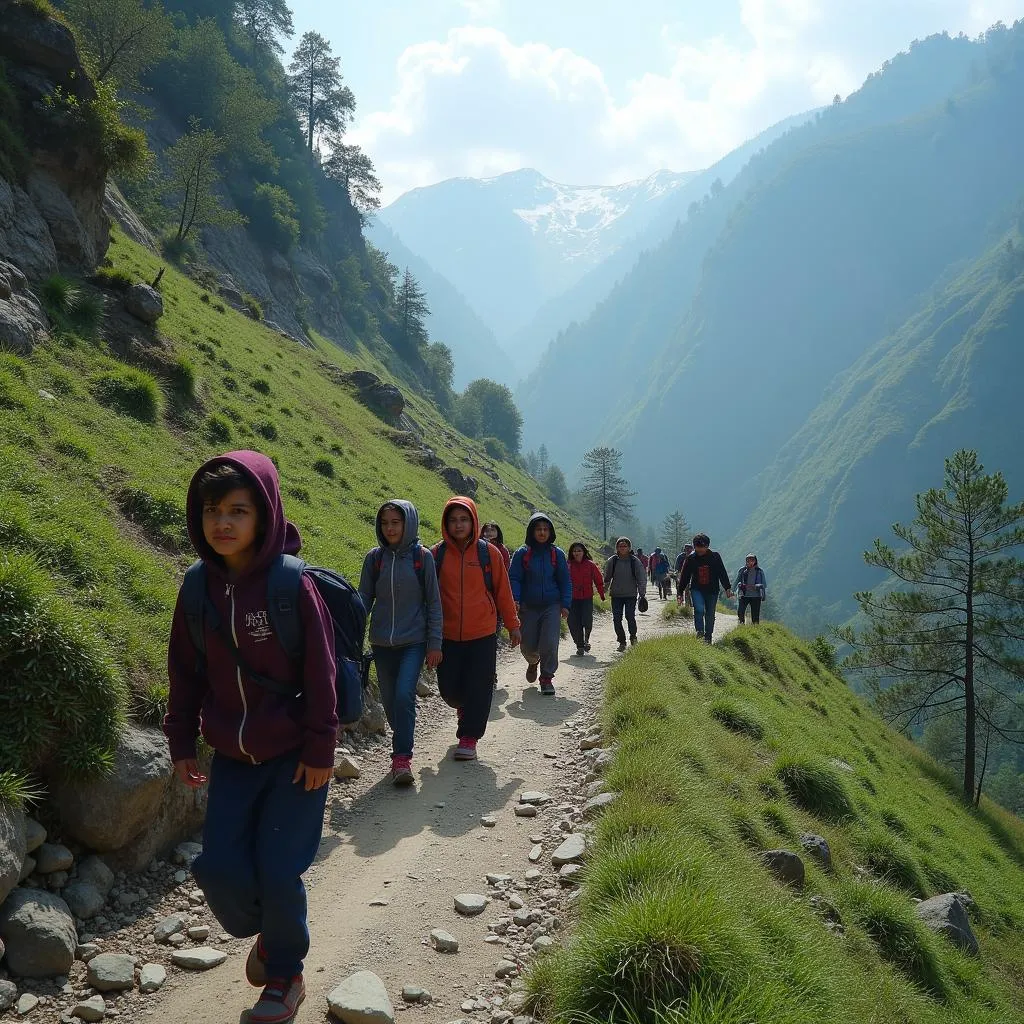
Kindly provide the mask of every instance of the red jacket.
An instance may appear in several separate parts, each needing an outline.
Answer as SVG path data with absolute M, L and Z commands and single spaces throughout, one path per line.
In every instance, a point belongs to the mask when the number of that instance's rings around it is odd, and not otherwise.
M 584 600 L 592 598 L 595 585 L 602 600 L 605 596 L 603 577 L 599 567 L 591 560 L 584 559 L 581 563 L 572 558 L 569 562 L 569 568 L 572 585 L 572 596 L 574 600 Z

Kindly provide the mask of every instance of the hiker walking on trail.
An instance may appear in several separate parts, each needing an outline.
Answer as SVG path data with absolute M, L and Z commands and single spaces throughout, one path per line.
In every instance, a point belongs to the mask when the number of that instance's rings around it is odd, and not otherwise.
M 527 661 L 526 681 L 532 683 L 537 680 L 539 668 L 541 693 L 550 696 L 555 694 L 553 679 L 557 670 L 561 619 L 568 617 L 572 601 L 572 583 L 564 551 L 555 545 L 556 535 L 553 523 L 545 513 L 535 512 L 528 521 L 525 543 L 514 552 L 509 572 L 512 593 L 520 616 L 522 637 L 521 650 Z
M 639 603 L 640 610 L 645 611 L 647 606 L 646 597 L 647 576 L 640 558 L 634 553 L 628 537 L 620 537 L 616 543 L 616 554 L 609 558 L 604 569 L 604 583 L 612 601 L 613 622 L 620 652 L 626 650 L 626 636 L 622 621 L 624 615 L 628 626 L 630 644 L 637 644 L 636 611 Z
M 669 574 L 671 569 L 668 557 L 660 547 L 656 547 L 650 558 L 650 579 L 657 586 L 660 600 L 668 600 L 671 589 Z
M 577 657 L 583 657 L 591 648 L 589 640 L 593 625 L 593 597 L 595 586 L 602 600 L 605 596 L 604 580 L 601 572 L 593 561 L 587 548 L 581 541 L 575 541 L 569 548 L 568 561 L 572 587 L 572 600 L 567 623 L 570 634 L 577 647 Z
M 514 647 L 520 643 L 519 619 L 501 552 L 479 536 L 479 520 L 475 503 L 469 497 L 457 496 L 447 501 L 442 518 L 442 541 L 432 549 L 440 591 L 443 616 L 442 660 L 437 671 L 440 694 L 447 704 L 458 711 L 457 746 L 453 754 L 455 760 L 477 759 L 477 742 L 485 734 L 494 689 L 493 682 L 496 670 L 496 633 L 499 612 L 508 630 L 510 642 Z
M 682 570 L 686 560 L 693 551 L 693 544 L 688 542 L 683 545 L 683 548 L 677 556 L 675 564 L 676 577 L 677 583 L 682 574 Z M 677 588 L 677 601 L 680 606 L 685 607 L 691 604 L 690 591 L 688 587 L 681 590 Z
M 392 733 L 391 779 L 395 785 L 411 785 L 414 779 L 411 767 L 416 715 L 416 685 L 424 663 L 435 670 L 442 660 L 442 610 L 433 554 L 419 542 L 419 512 L 411 502 L 396 499 L 383 504 L 375 517 L 378 545 L 365 555 L 358 591 L 370 617 L 370 639 L 381 698 Z
M 503 540 L 503 532 L 500 526 L 495 522 L 486 522 L 481 527 L 481 536 L 490 543 L 499 549 L 507 569 L 510 565 L 511 559 L 511 553 Z
M 745 556 L 745 566 L 738 571 L 735 588 L 739 595 L 738 608 L 738 619 L 740 624 L 744 624 L 746 608 L 750 609 L 752 624 L 759 624 L 761 605 L 766 596 L 766 579 L 764 571 L 759 567 L 757 556 L 752 553 Z
M 642 564 L 646 576 L 649 572 L 650 562 L 649 556 L 645 555 L 642 548 L 637 548 L 635 553 Z
M 297 529 L 285 518 L 276 469 L 268 457 L 242 450 L 210 460 L 194 475 L 187 494 L 187 526 L 200 560 L 188 572 L 174 611 L 168 658 L 170 687 L 164 728 L 177 778 L 194 789 L 206 782 L 197 765 L 197 738 L 200 731 L 213 750 L 202 851 L 191 867 L 196 880 L 223 929 L 237 938 L 257 936 L 245 966 L 247 980 L 264 991 L 246 1018 L 253 1024 L 278 1024 L 291 1019 L 305 995 L 302 965 L 310 947 L 303 877 L 319 847 L 337 732 L 335 632 L 327 605 L 295 556 L 301 544 Z M 301 639 L 300 655 L 293 659 L 285 648 L 282 625 L 287 617 Z
M 707 534 L 700 533 L 693 537 L 694 551 L 685 561 L 677 586 L 679 594 L 690 586 L 694 615 L 695 632 L 708 644 L 712 644 L 716 608 L 720 593 L 720 586 L 725 589 L 727 598 L 732 598 L 731 581 L 720 554 L 710 549 L 710 540 Z

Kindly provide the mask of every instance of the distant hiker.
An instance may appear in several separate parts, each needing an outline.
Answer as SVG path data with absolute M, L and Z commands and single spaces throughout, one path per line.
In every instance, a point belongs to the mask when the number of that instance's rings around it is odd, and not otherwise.
M 376 516 L 376 533 L 379 544 L 365 555 L 358 591 L 370 616 L 370 639 L 382 703 L 393 734 L 391 776 L 395 785 L 411 785 L 414 780 L 411 766 L 416 715 L 416 685 L 424 662 L 436 669 L 442 658 L 442 611 L 433 554 L 421 545 L 418 534 L 419 514 L 411 502 L 395 499 L 382 505 Z
M 526 680 L 532 684 L 536 680 L 540 669 L 540 693 L 551 696 L 555 694 L 553 679 L 557 670 L 561 618 L 567 618 L 572 604 L 572 583 L 564 551 L 555 545 L 556 535 L 553 523 L 545 513 L 535 512 L 527 524 L 525 543 L 513 553 L 509 574 L 512 592 L 520 615 L 522 636 L 521 651 L 527 661 Z
M 495 522 L 486 522 L 481 527 L 481 537 L 497 547 L 501 553 L 507 569 L 510 565 L 511 559 L 511 552 L 504 543 L 502 528 Z
M 605 596 L 603 575 L 592 559 L 588 550 L 582 542 L 576 541 L 569 547 L 568 558 L 569 570 L 572 583 L 572 604 L 569 612 L 568 623 L 569 632 L 577 648 L 577 656 L 581 657 L 591 650 L 589 638 L 593 625 L 593 597 L 595 586 L 602 600 Z
M 671 590 L 671 583 L 669 577 L 671 569 L 668 557 L 660 547 L 656 547 L 650 558 L 649 568 L 651 581 L 658 587 L 660 600 L 667 600 Z
M 642 561 L 633 551 L 629 537 L 620 537 L 616 543 L 616 553 L 606 563 L 603 574 L 604 582 L 612 601 L 613 622 L 620 652 L 626 650 L 626 634 L 623 628 L 622 620 L 624 614 L 629 631 L 629 644 L 637 644 L 637 628 L 635 615 L 639 600 L 643 611 L 646 605 L 646 594 L 647 578 Z
M 749 606 L 752 624 L 758 624 L 760 620 L 760 610 L 762 602 L 766 596 L 766 578 L 763 570 L 759 567 L 757 556 L 751 553 L 745 557 L 745 566 L 738 571 L 735 590 L 739 593 L 738 610 L 738 620 L 742 625 L 745 621 L 745 611 Z
M 712 644 L 716 608 L 720 592 L 720 585 L 725 588 L 727 598 L 733 597 L 730 579 L 720 554 L 710 549 L 710 540 L 707 534 L 700 533 L 693 537 L 694 551 L 685 561 L 677 586 L 678 592 L 682 593 L 687 587 L 691 588 L 695 630 L 708 644 Z
M 649 556 L 645 555 L 642 548 L 637 548 L 635 553 L 641 562 L 646 576 L 649 571 L 650 561 Z
M 224 930 L 237 938 L 257 936 L 245 966 L 248 982 L 264 991 L 246 1019 L 256 1024 L 289 1021 L 304 998 L 303 961 L 310 948 L 303 877 L 318 851 L 337 735 L 335 635 L 330 613 L 307 573 L 296 578 L 297 597 L 285 613 L 270 600 L 287 556 L 299 552 L 299 531 L 285 518 L 276 469 L 270 459 L 256 452 L 238 451 L 207 461 L 192 478 L 186 502 L 188 534 L 201 559 L 186 578 L 174 611 L 168 658 L 170 688 L 164 726 L 177 778 L 193 789 L 207 781 L 198 770 L 196 742 L 200 730 L 213 751 L 202 852 L 192 865 L 193 875 Z M 292 661 L 281 640 L 281 616 L 296 610 L 301 627 L 301 658 Z M 274 684 L 302 699 L 267 692 Z M 195 580 L 200 588 L 193 608 L 190 587 Z
M 677 557 L 675 564 L 676 577 L 677 583 L 681 576 L 684 563 L 693 551 L 693 547 L 692 543 L 686 542 Z M 677 586 L 677 600 L 680 606 L 686 607 L 691 604 L 690 591 L 689 587 L 679 591 Z
M 517 612 L 504 562 L 498 549 L 480 537 L 476 504 L 469 497 L 457 496 L 447 501 L 442 518 L 442 540 L 433 551 L 443 610 L 443 659 L 437 670 L 441 698 L 458 712 L 457 745 L 453 755 L 456 760 L 471 760 L 477 757 L 477 742 L 485 733 L 491 705 L 496 664 L 496 632 L 499 612 L 508 630 L 511 645 L 519 645 L 521 637 Z

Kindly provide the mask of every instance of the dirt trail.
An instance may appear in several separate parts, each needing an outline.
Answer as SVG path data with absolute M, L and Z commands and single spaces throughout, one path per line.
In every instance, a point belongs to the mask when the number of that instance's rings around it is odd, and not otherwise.
M 492 986 L 502 947 L 485 943 L 489 923 L 509 910 L 500 901 L 476 918 L 461 918 L 453 909 L 453 897 L 460 892 L 487 893 L 486 872 L 505 872 L 520 880 L 529 867 L 530 834 L 544 832 L 554 810 L 549 808 L 536 818 L 517 818 L 512 811 L 523 788 L 549 792 L 556 807 L 579 782 L 568 758 L 578 741 L 565 727 L 567 720 L 597 712 L 604 675 L 617 657 L 610 615 L 597 616 L 590 657 L 564 659 L 556 677 L 557 697 L 548 699 L 524 681 L 525 662 L 517 652 L 505 651 L 499 659 L 499 683 L 486 736 L 480 741 L 480 761 L 460 764 L 449 759 L 454 740 L 454 715 L 435 695 L 420 703 L 416 733 L 415 790 L 396 790 L 386 778 L 389 746 L 363 759 L 361 779 L 332 785 L 323 840 L 316 863 L 307 877 L 312 948 L 306 963 L 307 999 L 295 1019 L 300 1024 L 325 1020 L 327 992 L 356 969 L 371 969 L 385 981 L 396 1010 L 402 1009 L 401 988 L 417 984 L 432 993 L 433 1003 L 408 1007 L 408 1019 L 442 1023 L 464 1016 L 459 1005 L 483 984 Z M 191 1024 L 231 1024 L 242 1022 L 257 993 L 243 979 L 243 965 L 249 942 L 233 942 L 223 948 L 232 952 L 226 963 L 204 974 L 172 973 L 162 993 L 148 1000 L 143 1014 Z M 641 639 L 692 624 L 677 618 L 669 625 L 661 616 L 662 602 L 653 600 L 648 614 L 638 617 Z M 427 942 L 431 929 L 441 927 L 461 942 L 458 954 L 438 954 Z M 545 841 L 540 889 L 555 884 L 550 859 L 554 841 Z M 721 635 L 736 624 L 724 608 L 715 632 Z M 497 816 L 496 827 L 484 827 L 479 819 L 487 813 Z M 568 638 L 560 646 L 563 657 L 573 651 Z M 520 892 L 529 908 L 529 893 Z

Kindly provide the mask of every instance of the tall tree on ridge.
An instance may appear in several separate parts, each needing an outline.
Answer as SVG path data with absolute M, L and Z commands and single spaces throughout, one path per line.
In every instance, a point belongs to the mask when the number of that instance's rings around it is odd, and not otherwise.
M 666 517 L 661 526 L 661 534 L 665 543 L 673 554 L 678 553 L 687 539 L 690 529 L 682 512 L 677 509 Z
M 427 344 L 429 339 L 425 321 L 430 312 L 425 292 L 407 267 L 396 293 L 395 302 L 398 326 L 405 351 L 410 354 L 415 352 L 422 346 Z
M 601 523 L 603 539 L 608 540 L 608 519 L 625 519 L 633 513 L 635 506 L 631 499 L 637 492 L 630 491 L 621 473 L 622 451 L 611 447 L 597 447 L 585 453 L 582 466 L 584 476 L 581 493 L 585 510 Z
M 255 46 L 261 46 L 280 54 L 284 49 L 278 37 L 290 38 L 295 34 L 292 13 L 285 0 L 234 0 L 233 11 L 235 19 Z
M 329 41 L 315 31 L 308 31 L 302 36 L 289 64 L 290 73 L 288 77 L 293 108 L 299 121 L 306 133 L 308 149 L 312 154 L 316 138 L 328 130 L 342 136 L 355 110 L 355 99 L 350 89 L 342 84 L 339 58 L 333 56 Z

